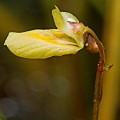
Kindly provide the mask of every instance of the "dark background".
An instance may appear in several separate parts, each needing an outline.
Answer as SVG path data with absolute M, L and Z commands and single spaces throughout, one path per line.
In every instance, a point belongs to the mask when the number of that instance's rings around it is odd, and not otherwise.
M 116 3 L 120 5 L 119 0 L 55 0 L 0 0 L 0 102 L 1 120 L 5 118 L 9 120 L 90 120 L 92 117 L 93 95 L 94 91 L 94 84 L 96 72 L 97 63 L 99 58 L 99 54 L 92 54 L 87 51 L 86 48 L 82 49 L 78 54 L 74 55 L 67 55 L 60 57 L 54 57 L 43 60 L 35 60 L 20 58 L 14 55 L 3 45 L 8 33 L 12 31 L 16 32 L 20 32 L 27 31 L 35 29 L 47 29 L 56 28 L 53 20 L 51 12 L 55 5 L 57 5 L 61 11 L 66 11 L 71 13 L 77 17 L 80 21 L 94 30 L 98 36 L 103 42 L 106 48 L 106 51 L 108 56 L 107 60 L 109 64 L 115 64 L 113 71 L 111 68 L 111 73 L 107 72 L 115 79 L 114 82 L 115 84 L 113 89 L 111 84 L 107 85 L 107 89 L 104 90 L 109 92 L 106 103 L 104 105 L 104 98 L 103 101 L 103 110 L 101 107 L 101 117 L 103 112 L 105 116 L 99 120 L 115 120 L 119 120 L 120 116 L 120 98 L 119 91 L 120 93 L 119 82 L 119 51 L 120 31 L 120 26 L 119 22 L 120 16 L 120 9 L 116 10 L 114 9 L 118 7 L 113 7 Z M 110 35 L 119 36 L 112 41 Z M 113 35 L 112 28 L 117 31 Z M 106 78 L 107 80 L 111 81 L 114 79 Z M 118 26 L 115 29 L 114 26 Z M 107 110 L 104 112 L 104 108 Z M 109 58 L 109 54 L 111 55 Z M 111 60 L 109 63 L 109 59 Z

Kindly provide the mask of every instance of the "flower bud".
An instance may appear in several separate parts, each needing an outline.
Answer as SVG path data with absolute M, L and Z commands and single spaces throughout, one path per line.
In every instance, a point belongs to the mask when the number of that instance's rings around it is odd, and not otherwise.
M 88 51 L 90 51 L 92 53 L 98 53 L 99 51 L 98 45 L 97 44 L 93 37 L 90 35 L 88 37 L 88 42 L 87 47 Z

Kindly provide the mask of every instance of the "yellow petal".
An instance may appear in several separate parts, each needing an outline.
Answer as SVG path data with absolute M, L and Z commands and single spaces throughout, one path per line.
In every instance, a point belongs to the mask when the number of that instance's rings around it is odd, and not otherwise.
M 65 30 L 69 27 L 70 27 L 67 22 L 67 21 L 79 23 L 78 19 L 73 15 L 71 13 L 65 12 L 60 12 L 59 8 L 56 6 L 55 5 L 55 9 L 52 10 L 52 13 L 56 27 L 60 30 L 64 32 L 68 32 Z
M 83 48 L 81 48 L 77 46 L 75 40 L 67 35 L 63 33 L 56 29 L 53 29 L 49 30 L 34 30 L 26 32 L 18 33 L 10 32 L 4 44 L 7 45 L 7 46 L 12 53 L 18 56 L 26 58 L 37 59 L 43 59 L 48 58 L 54 56 L 60 56 L 68 54 L 74 54 Z
M 79 23 L 79 21 L 75 16 L 70 13 L 66 12 L 61 12 L 62 16 L 66 22 L 67 21 Z
M 53 8 L 53 10 L 52 13 L 56 27 L 62 32 L 63 32 L 68 35 L 75 39 L 78 45 L 78 46 L 83 47 L 84 47 L 84 41 L 82 37 L 83 37 L 82 34 L 84 33 L 85 27 L 82 23 L 79 23 L 78 19 L 70 13 L 66 12 L 60 12 L 60 11 L 56 5 L 54 10 Z

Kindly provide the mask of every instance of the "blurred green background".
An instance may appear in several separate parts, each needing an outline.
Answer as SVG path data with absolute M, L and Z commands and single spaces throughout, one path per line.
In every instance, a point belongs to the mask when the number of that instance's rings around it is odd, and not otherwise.
M 0 0 L 0 106 L 1 116 L 0 120 L 6 119 L 11 120 L 91 120 L 92 118 L 93 95 L 94 91 L 94 84 L 96 72 L 97 63 L 99 58 L 99 54 L 92 54 L 88 52 L 85 48 L 75 55 L 67 55 L 60 57 L 53 57 L 48 59 L 42 60 L 32 60 L 28 59 L 20 58 L 14 55 L 3 45 L 8 33 L 12 31 L 17 32 L 21 32 L 36 29 L 47 29 L 56 28 L 53 20 L 51 12 L 55 5 L 57 5 L 61 11 L 66 11 L 71 13 L 77 17 L 80 21 L 94 30 L 98 36 L 103 42 L 105 46 L 107 55 L 106 59 L 108 64 L 114 64 L 113 69 L 106 73 L 105 79 L 104 92 L 102 104 L 100 108 L 100 115 L 99 120 L 120 120 L 120 78 L 119 74 L 120 70 L 120 56 L 119 58 L 120 46 L 119 42 L 120 40 L 120 0 Z

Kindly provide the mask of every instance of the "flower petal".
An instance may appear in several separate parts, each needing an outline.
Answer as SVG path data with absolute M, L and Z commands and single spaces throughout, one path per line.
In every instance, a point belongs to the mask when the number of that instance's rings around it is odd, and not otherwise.
M 84 42 L 82 36 L 83 33 L 86 27 L 81 23 L 79 23 L 78 19 L 70 13 L 66 12 L 60 12 L 60 9 L 59 11 L 58 7 L 55 6 L 55 9 L 53 9 L 52 13 L 55 23 L 56 27 L 61 31 L 75 39 L 79 47 L 80 46 L 82 49 L 84 46 Z
M 13 32 L 9 33 L 9 34 L 4 44 L 9 48 L 11 52 L 18 56 L 26 58 L 37 59 L 43 59 L 48 58 L 54 56 L 60 56 L 68 54 L 74 54 L 80 50 L 81 48 L 77 46 L 75 40 L 69 36 L 61 32 L 57 29 L 52 29 L 50 30 L 34 30 L 26 32 L 20 33 L 15 33 Z

